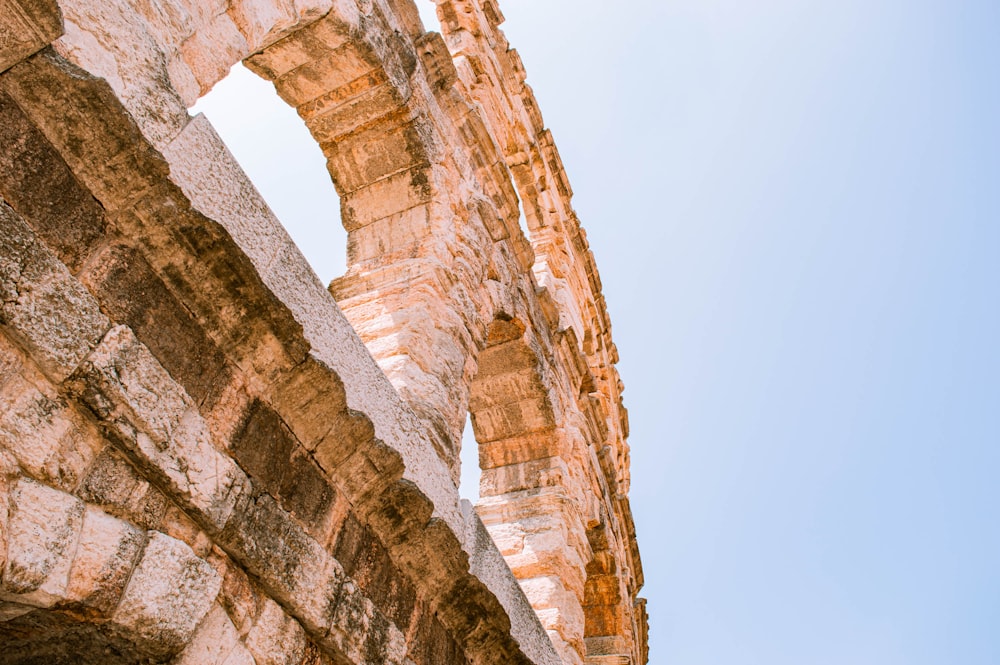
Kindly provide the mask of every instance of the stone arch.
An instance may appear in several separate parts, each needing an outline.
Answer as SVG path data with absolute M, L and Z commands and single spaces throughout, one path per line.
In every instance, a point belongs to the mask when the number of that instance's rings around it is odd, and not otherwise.
M 483 343 L 487 315 L 501 291 L 533 289 L 523 267 L 531 252 L 517 226 L 517 202 L 502 162 L 493 162 L 491 179 L 481 179 L 486 160 L 475 150 L 461 156 L 445 147 L 462 137 L 489 140 L 480 120 L 477 133 L 471 127 L 477 117 L 454 104 L 455 69 L 439 34 L 424 32 L 412 3 L 394 2 L 402 23 L 394 25 L 375 2 L 361 18 L 339 15 L 336 10 L 255 52 L 243 62 L 253 71 L 273 83 L 279 95 L 297 111 L 326 156 L 328 170 L 341 199 L 341 220 L 348 233 L 347 273 L 330 284 L 330 291 L 395 387 L 426 424 L 440 457 L 449 465 L 456 484 L 459 472 L 458 454 L 477 348 Z M 482 288 L 489 278 L 503 285 L 497 290 Z
M 440 456 L 458 480 L 458 451 L 475 360 L 497 293 L 482 288 L 490 265 L 505 290 L 534 290 L 525 274 L 532 262 L 531 248 L 519 229 L 517 201 L 506 166 L 480 116 L 454 87 L 458 74 L 439 34 L 425 33 L 414 4 L 401 0 L 334 2 L 327 0 L 228 0 L 208 3 L 146 1 L 137 9 L 124 0 L 112 0 L 99 13 L 85 0 L 64 0 L 67 34 L 56 44 L 60 51 L 92 72 L 105 77 L 156 147 L 167 149 L 187 123 L 186 109 L 240 61 L 275 85 L 279 95 L 298 111 L 327 157 L 328 169 L 341 198 L 342 220 L 348 232 L 348 273 L 331 284 L 330 290 L 395 387 L 424 422 Z M 170 85 L 149 85 L 149 80 L 166 81 Z
M 554 662 L 548 640 L 535 641 L 535 616 L 507 610 L 524 602 L 478 522 L 460 508 L 444 464 L 457 476 L 454 450 L 479 362 L 512 348 L 535 365 L 521 401 L 539 407 L 542 426 L 512 422 L 505 445 L 520 437 L 530 459 L 496 466 L 492 476 L 519 488 L 486 498 L 480 508 L 567 662 L 579 663 L 584 653 L 582 604 L 595 496 L 607 494 L 635 550 L 623 488 L 595 485 L 593 476 L 617 483 L 626 432 L 598 280 L 580 231 L 555 218 L 561 245 L 538 262 L 519 228 L 508 166 L 523 163 L 499 149 L 501 141 L 458 73 L 477 70 L 471 58 L 453 60 L 439 35 L 424 34 L 406 0 L 106 0 L 62 0 L 68 33 L 46 50 L 57 31 L 15 56 L 0 85 L 24 113 L 25 133 L 43 133 L 55 171 L 66 170 L 93 217 L 51 220 L 29 199 L 11 202 L 56 254 L 45 259 L 51 302 L 89 303 L 67 319 L 71 350 L 29 348 L 56 372 L 55 385 L 118 437 L 216 543 L 258 579 L 328 652 L 357 658 L 370 639 L 399 662 L 406 658 L 403 632 L 369 598 L 345 577 L 319 535 L 300 525 L 307 509 L 281 493 L 298 489 L 285 467 L 261 490 L 272 464 L 239 458 L 241 433 L 268 424 L 289 465 L 302 460 L 345 498 L 340 506 L 369 538 L 427 602 L 418 612 L 423 645 L 442 643 L 450 656 L 441 660 L 431 648 L 419 662 L 461 661 L 492 662 Z M 276 227 L 238 176 L 215 177 L 224 150 L 208 123 L 187 117 L 186 104 L 224 75 L 231 64 L 247 58 L 296 105 L 320 140 L 353 229 L 353 270 L 331 288 L 380 365 L 384 375 Z M 130 387 L 116 384 L 117 371 L 138 359 L 179 408 L 162 419 L 134 411 Z M 358 612 L 363 630 L 336 631 L 326 615 L 334 590 L 350 592 L 343 611 Z M 575 262 L 571 279 L 540 290 L 532 273 L 568 257 Z M 186 473 L 137 443 L 178 445 Z M 463 13 L 462 21 L 498 21 L 493 3 L 476 1 L 491 11 Z M 519 326 L 490 325 L 495 311 L 517 312 Z M 49 339 L 27 317 L 22 341 Z M 226 473 L 187 475 L 189 460 Z M 67 242 L 67 227 L 78 222 L 83 241 Z M 256 535 L 282 534 L 251 551 Z M 301 556 L 279 549 L 292 540 L 302 546 Z M 517 79 L 494 71 L 482 83 Z M 163 437 L 162 422 L 177 426 L 178 436 Z M 2 243 L 20 262 L 24 248 Z M 557 455 L 530 457 L 532 447 Z
M 584 632 L 584 592 L 585 566 L 591 557 L 580 497 L 573 492 L 575 467 L 565 425 L 565 417 L 553 388 L 554 380 L 534 333 L 520 319 L 501 314 L 489 326 L 486 346 L 480 353 L 470 401 L 470 413 L 478 446 L 481 470 L 480 495 L 476 508 L 528 597 L 565 663 L 582 663 L 585 655 Z

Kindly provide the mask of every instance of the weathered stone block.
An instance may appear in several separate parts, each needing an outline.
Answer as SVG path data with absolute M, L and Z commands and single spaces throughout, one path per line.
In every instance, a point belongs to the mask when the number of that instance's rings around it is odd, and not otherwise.
M 234 665 L 240 662 L 240 654 L 235 652 L 245 651 L 235 627 L 222 607 L 216 603 L 211 608 L 186 647 L 173 662 L 173 665 Z
M 376 264 L 382 261 L 405 257 L 411 257 L 419 253 L 421 245 L 432 236 L 432 229 L 425 206 L 417 206 L 372 222 L 351 232 L 348 237 L 348 260 L 354 265 Z M 425 316 L 430 314 L 425 309 Z
M 130 206 L 137 195 L 168 174 L 168 166 L 144 139 L 133 119 L 126 113 L 108 111 L 121 108 L 121 104 L 108 84 L 69 63 L 50 49 L 46 49 L 8 71 L 0 84 L 57 150 L 83 184 L 88 187 L 107 212 Z
M 294 107 L 301 105 L 366 75 L 374 68 L 376 62 L 364 46 L 350 41 L 332 51 L 324 49 L 316 60 L 311 60 L 283 74 L 274 81 L 277 92 L 287 103 Z
M 0 247 L 0 320 L 32 354 L 49 376 L 58 383 L 70 374 L 109 327 L 109 321 L 100 311 L 96 301 L 72 276 L 64 265 L 40 242 L 28 226 L 9 206 L 0 201 L 0 235 L 4 240 Z
M 152 654 L 162 657 L 175 653 L 188 643 L 196 628 L 210 608 L 221 586 L 221 578 L 211 565 L 196 556 L 187 544 L 152 530 L 148 535 L 148 542 L 126 588 L 123 596 L 113 616 L 113 622 L 142 642 L 142 646 Z
M 235 0 L 229 5 L 228 13 L 244 36 L 251 50 L 256 50 L 278 39 L 281 34 L 296 24 L 296 12 L 291 0 Z
M 229 616 L 234 625 L 241 635 L 245 635 L 257 619 L 267 598 L 260 589 L 259 585 L 251 581 L 246 572 L 237 564 L 216 549 L 213 553 L 213 564 L 223 573 L 223 582 L 219 597 L 219 601 Z
M 356 518 L 348 516 L 338 533 L 332 554 L 344 567 L 345 573 L 357 582 L 361 590 L 403 631 L 408 630 L 416 601 L 415 590 L 402 571 L 392 562 L 385 548 L 372 531 L 359 523 Z
M 557 456 L 563 452 L 565 446 L 554 431 L 541 431 L 539 432 L 495 440 L 489 440 L 486 433 L 482 434 L 482 442 L 478 444 L 480 469 L 488 469 Z M 481 432 L 475 428 L 480 425 L 477 420 L 473 420 L 473 425 L 478 442 Z M 490 431 L 492 435 L 497 431 Z
M 47 607 L 65 598 L 71 564 L 83 521 L 84 504 L 75 497 L 22 477 L 11 488 L 7 541 L 7 559 L 3 568 L 0 588 L 5 599 L 39 607 Z
M 251 405 L 244 427 L 234 436 L 231 446 L 232 455 L 250 475 L 261 482 L 262 486 L 279 499 L 283 507 L 311 528 L 319 529 L 325 521 L 335 496 L 332 486 L 277 414 L 263 402 L 257 400 Z
M 415 208 L 420 207 L 423 217 L 418 223 L 422 232 L 418 238 L 430 230 L 429 209 L 422 206 L 430 201 L 432 192 L 430 181 L 433 176 L 429 167 L 419 167 L 413 170 L 403 172 L 373 183 L 343 197 L 341 205 L 344 226 L 350 232 L 387 217 Z M 405 228 L 404 224 L 396 223 L 400 227 Z
M 121 453 L 109 446 L 100 453 L 78 491 L 79 496 L 89 503 L 95 504 L 110 514 L 133 523 L 145 529 L 155 528 L 160 522 L 168 505 L 167 499 L 144 479 L 137 472 Z
M 214 343 L 208 338 L 191 313 L 166 287 L 139 251 L 123 245 L 112 245 L 101 252 L 81 279 L 101 303 L 103 310 L 117 322 L 129 327 L 177 382 L 182 385 L 195 402 L 201 402 L 209 392 L 225 364 L 225 357 Z
M 4 569 L 7 560 L 9 533 L 9 520 L 11 493 L 11 488 L 16 482 L 19 475 L 19 469 L 16 459 L 0 447 L 0 523 L 7 526 L 0 531 L 0 572 Z M 2 580 L 2 573 L 0 573 L 0 580 Z
M 417 625 L 408 655 L 415 665 L 437 665 L 443 663 L 462 663 L 463 655 L 461 648 L 450 636 L 448 631 L 444 628 L 435 614 L 428 612 L 424 612 L 419 616 Z
M 180 51 L 185 62 L 190 68 L 200 86 L 201 94 L 205 94 L 228 73 L 231 66 L 249 54 L 251 50 L 246 38 L 229 14 L 221 14 L 216 16 L 182 44 Z
M 549 457 L 505 466 L 488 468 L 482 471 L 480 483 L 480 495 L 485 496 L 492 496 L 544 487 L 557 487 L 562 485 L 570 478 L 566 462 L 558 457 Z
M 0 0 L 0 73 L 46 46 L 62 34 L 62 18 L 57 2 L 53 0 Z
M 342 46 L 349 38 L 349 28 L 339 17 L 330 15 L 271 45 L 264 51 L 253 55 L 247 59 L 246 64 L 252 71 L 269 80 L 273 80 L 305 64 L 322 58 Z M 295 0 L 298 13 L 304 18 L 312 14 L 316 19 L 327 11 L 332 3 L 328 0 Z M 340 7 L 345 7 L 347 3 L 339 2 Z
M 212 551 L 212 541 L 193 519 L 186 514 L 183 510 L 175 505 L 170 504 L 156 530 L 183 542 L 192 548 L 196 556 L 206 559 Z
M 81 533 L 69 575 L 69 582 L 66 595 L 67 600 L 78 602 L 109 615 L 114 609 L 145 541 L 145 533 L 127 522 L 116 519 L 96 508 L 88 506 L 84 515 Z
M 324 579 L 324 561 L 328 556 L 320 545 L 314 540 L 281 509 L 273 498 L 265 493 L 254 497 L 247 496 L 237 505 L 235 514 L 219 538 L 229 552 L 267 587 L 281 601 L 290 603 L 296 590 L 320 588 Z
M 405 101 L 403 94 L 407 91 L 401 91 L 388 81 L 374 86 L 364 87 L 378 76 L 366 75 L 348 84 L 356 94 L 347 100 L 321 114 L 312 114 L 307 120 L 307 124 L 315 140 L 322 143 L 338 140 L 353 131 L 399 110 Z M 329 93 L 305 103 L 312 109 L 324 102 L 329 103 Z
M 297 621 L 287 615 L 277 603 L 266 599 L 260 616 L 246 637 L 245 643 L 258 665 L 299 665 L 305 656 L 308 642 L 304 631 Z
M 545 395 L 480 409 L 471 414 L 472 422 L 477 439 L 485 443 L 516 437 L 524 438 L 528 434 L 552 430 L 555 425 L 551 404 Z
M 22 374 L 16 375 L 0 386 L 0 449 L 6 449 L 16 458 L 22 469 L 34 478 L 66 491 L 74 489 L 104 444 L 103 439 L 95 428 L 79 416 L 44 378 L 31 368 L 21 367 Z M 6 337 L 0 333 L 0 350 L 7 344 Z
M 237 497 L 245 485 L 246 478 L 233 461 L 213 447 L 207 426 L 190 399 L 128 328 L 120 326 L 110 331 L 90 356 L 74 380 L 75 388 L 99 418 L 111 426 L 131 453 L 170 490 L 173 498 L 194 509 L 211 529 L 222 529 L 232 510 Z
M 104 228 L 103 211 L 93 196 L 80 185 L 63 159 L 42 134 L 25 115 L 9 95 L 0 92 L 0 194 L 37 233 L 71 271 L 76 272 L 102 234 Z
M 328 161 L 328 169 L 341 195 L 347 194 L 383 178 L 420 165 L 430 164 L 436 145 L 431 125 L 425 120 L 408 120 L 400 124 L 382 122 L 373 127 L 356 132 L 340 141 L 321 144 Z
M 380 654 L 367 662 L 401 663 L 406 642 L 399 630 L 389 622 L 357 588 L 334 559 L 283 511 L 269 494 L 247 497 L 237 507 L 236 513 L 219 538 L 224 546 L 247 570 L 258 578 L 273 597 L 289 607 L 310 633 L 325 636 L 321 643 L 335 653 L 357 656 L 365 650 Z

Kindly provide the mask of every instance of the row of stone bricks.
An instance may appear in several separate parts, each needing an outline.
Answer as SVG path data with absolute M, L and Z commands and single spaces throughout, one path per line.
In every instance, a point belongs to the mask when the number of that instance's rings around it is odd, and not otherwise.
M 290 609 L 320 643 L 361 663 L 372 652 L 380 653 L 387 662 L 401 662 L 407 649 L 402 634 L 359 592 L 337 561 L 266 494 L 260 491 L 230 457 L 216 450 L 205 422 L 190 399 L 127 327 L 111 325 L 91 296 L 6 204 L 0 206 L 0 233 L 7 239 L 0 254 L 4 297 L 2 322 L 22 346 L 30 350 L 52 382 L 64 382 L 68 393 L 78 397 L 107 429 L 114 439 L 151 477 L 275 596 Z M 34 437 L 12 437 L 13 452 L 30 456 Z M 63 502 L 66 516 L 76 510 Z M 168 642 L 176 646 L 177 635 Z
M 317 303 L 303 297 L 309 291 L 297 280 L 303 272 L 281 244 L 260 248 L 271 254 L 259 257 L 254 250 L 274 220 L 262 220 L 265 225 L 227 227 L 252 256 L 269 287 L 277 290 L 290 308 L 306 307 L 302 320 L 314 349 L 347 357 L 355 392 L 363 394 L 366 413 L 388 411 L 383 429 L 405 457 L 412 481 L 400 481 L 400 453 L 373 439 L 372 424 L 363 415 L 345 413 L 343 386 L 324 364 L 304 358 L 302 332 L 272 296 L 262 295 L 258 276 L 248 272 L 246 261 L 213 223 L 191 210 L 186 199 L 167 181 L 165 163 L 119 118 L 119 110 L 107 87 L 86 77 L 48 51 L 4 75 L 3 86 L 59 148 L 54 160 L 65 158 L 73 167 L 67 183 L 78 178 L 101 199 L 95 213 L 78 221 L 97 219 L 86 243 L 62 243 L 65 232 L 76 229 L 64 219 L 45 232 L 45 244 L 59 248 L 61 258 L 74 265 L 79 279 L 99 298 L 105 311 L 128 326 L 178 383 L 177 392 L 198 395 L 204 418 L 215 417 L 212 404 L 218 399 L 214 369 L 199 373 L 191 358 L 213 358 L 212 348 L 225 347 L 227 365 L 246 372 L 246 380 L 284 409 L 280 417 L 330 472 L 336 470 L 355 506 L 366 506 L 362 518 L 380 524 L 379 538 L 393 547 L 393 562 L 407 565 L 407 577 L 417 580 L 440 608 L 449 631 L 478 650 L 504 644 L 496 657 L 512 652 L 506 615 L 480 583 L 470 579 L 460 539 L 468 520 L 451 518 L 449 500 L 434 484 L 439 476 L 384 379 L 350 353 L 365 353 L 358 342 L 334 330 L 332 339 L 330 317 L 336 314 L 332 300 Z M 169 419 L 148 425 L 178 431 L 195 453 L 205 449 L 205 427 L 189 404 L 175 425 Z M 110 394 L 119 389 L 106 383 L 99 363 L 81 371 L 79 394 L 99 412 L 107 396 L 96 389 L 90 392 L 84 374 Z M 207 422 L 209 434 L 236 441 L 244 412 L 243 402 L 220 409 L 229 413 L 230 423 Z M 158 434 L 138 431 L 131 446 L 156 458 Z M 182 489 L 190 479 L 173 468 L 151 474 Z M 151 252 L 151 259 L 124 247 L 112 228 Z M 204 506 L 206 519 L 216 519 L 228 509 L 228 500 Z M 492 589 L 504 591 L 515 583 L 496 569 Z M 133 353 L 127 330 L 119 329 L 114 336 L 124 352 Z M 519 636 L 535 634 L 529 617 L 521 615 Z M 266 487 L 288 505 L 280 484 Z M 413 625 L 418 633 L 435 624 L 422 619 Z M 164 337 L 185 340 L 188 346 L 163 344 Z M 184 497 L 187 506 L 214 493 Z M 187 146 L 186 152 L 199 154 L 205 146 Z M 18 209 L 30 208 L 31 200 L 19 200 Z M 72 288 L 51 301 L 60 304 Z M 64 321 L 80 327 L 75 314 Z M 471 591 L 454 604 L 459 590 Z M 542 643 L 534 647 L 546 658 Z M 167 303 L 185 299 L 177 308 Z M 516 595 L 507 594 L 517 608 Z
M 481 634 L 511 650 L 503 610 L 466 574 L 460 535 L 464 522 L 454 517 L 453 487 L 444 488 L 433 468 L 419 459 L 427 451 L 396 402 L 381 394 L 378 379 L 359 378 L 369 367 L 349 359 L 353 395 L 365 394 L 365 413 L 378 412 L 383 402 L 391 405 L 379 436 L 391 431 L 391 448 L 376 440 L 365 417 L 341 419 L 336 411 L 344 400 L 329 369 L 308 356 L 297 325 L 310 326 L 309 317 L 290 321 L 286 311 L 260 287 L 259 280 L 223 232 L 190 210 L 188 203 L 167 181 L 166 166 L 129 124 L 117 121 L 116 99 L 48 53 L 9 77 L 8 89 L 40 125 L 88 188 L 100 199 L 110 226 L 142 247 L 142 257 L 97 246 L 111 265 L 147 263 L 152 280 L 136 279 L 131 283 L 136 290 L 164 280 L 167 294 L 181 302 L 180 313 L 198 321 L 196 327 L 179 327 L 184 332 L 206 330 L 190 339 L 195 349 L 224 349 L 223 364 L 241 371 L 251 400 L 265 395 L 297 438 L 337 481 L 366 522 L 378 524 L 379 537 L 441 608 L 452 629 L 470 644 Z M 147 104 L 161 95 L 155 73 L 141 71 L 146 44 L 139 16 L 137 32 L 114 23 L 72 13 L 84 5 L 68 1 L 64 8 L 75 23 L 59 48 L 107 78 L 143 127 L 143 132 L 161 148 L 179 137 L 176 126 L 165 134 L 156 129 L 158 113 L 171 114 Z M 166 369 L 204 409 L 211 387 L 227 383 L 226 376 L 216 381 L 211 368 L 199 376 L 197 363 L 184 363 L 195 354 L 166 344 L 152 327 L 169 319 L 162 308 L 147 315 L 141 307 L 114 314 L 115 297 L 100 300 L 105 312 L 128 325 Z M 273 273 L 267 288 L 281 282 L 280 298 L 293 309 L 302 301 L 300 284 L 286 274 L 296 258 L 281 250 L 280 255 L 253 267 L 264 275 Z M 98 48 L 90 51 L 81 24 L 118 57 L 118 70 L 133 77 L 123 82 L 101 66 Z M 91 262 L 81 280 L 96 295 L 116 280 L 103 278 Z M 450 607 L 445 597 L 471 586 L 462 610 Z M 240 247 L 249 253 L 261 231 L 255 228 L 240 239 Z M 125 3 L 108 3 L 118 15 L 134 21 Z M 367 389 L 357 389 L 362 381 L 378 387 L 376 399 L 367 399 Z M 242 414 L 245 403 L 237 402 L 229 413 Z M 230 55 L 205 55 L 226 64 Z M 231 429 L 241 420 L 239 416 L 220 426 Z M 199 450 L 199 434 L 195 431 L 192 449 Z M 329 329 L 329 320 L 323 318 L 316 327 Z M 246 399 L 239 386 L 230 394 Z M 210 509 L 228 511 L 226 502 Z M 325 315 L 333 302 L 318 308 Z M 166 475 L 164 482 L 184 482 Z M 171 178 L 177 162 L 170 160 Z

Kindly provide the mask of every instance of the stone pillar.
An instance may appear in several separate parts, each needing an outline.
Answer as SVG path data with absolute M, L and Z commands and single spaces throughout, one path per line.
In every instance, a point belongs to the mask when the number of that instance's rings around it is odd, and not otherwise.
M 558 420 L 539 358 L 526 340 L 525 327 L 517 321 L 496 321 L 490 326 L 488 346 L 480 355 L 479 371 L 473 384 L 470 411 L 479 449 L 482 472 L 477 510 L 511 568 L 565 663 L 582 664 L 585 653 L 584 632 L 584 596 L 585 566 L 590 557 L 581 502 L 571 495 L 572 477 L 577 474 L 568 458 L 570 447 L 565 429 L 557 426 Z

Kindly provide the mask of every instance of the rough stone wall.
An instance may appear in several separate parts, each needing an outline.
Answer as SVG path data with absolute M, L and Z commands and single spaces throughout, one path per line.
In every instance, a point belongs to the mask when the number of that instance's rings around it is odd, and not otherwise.
M 516 56 L 497 27 L 503 19 L 493 2 L 439 2 L 442 35 L 425 31 L 411 0 L 0 0 L 0 663 L 623 663 L 647 662 L 641 568 L 628 501 L 627 422 L 596 268 L 570 204 L 570 188 Z M 349 272 L 325 290 L 203 116 L 191 118 L 186 109 L 240 61 L 268 80 L 304 120 L 326 155 L 348 233 Z M 481 500 L 475 509 L 457 499 L 458 447 L 466 414 L 471 414 L 482 465 Z M 520 199 L 529 234 L 518 225 Z

